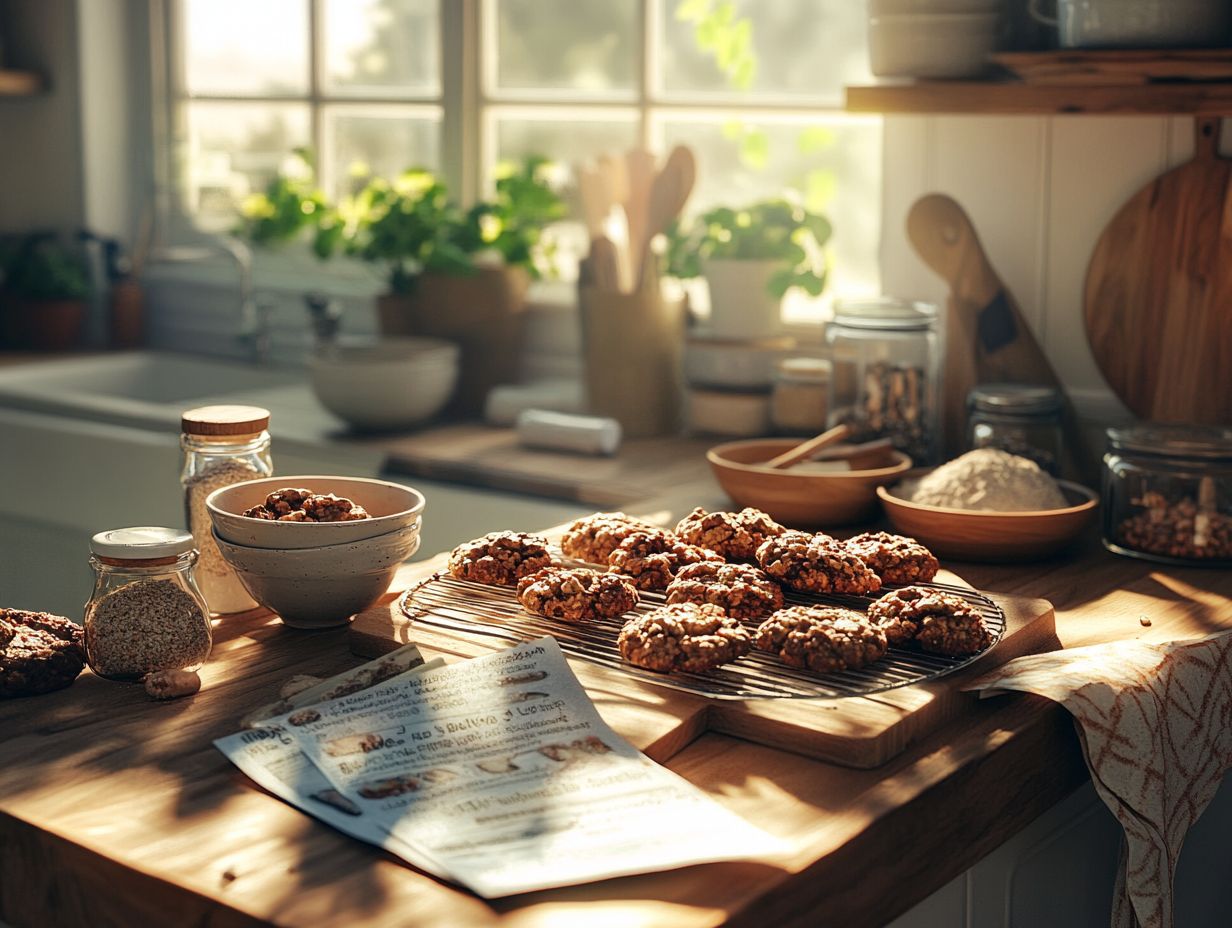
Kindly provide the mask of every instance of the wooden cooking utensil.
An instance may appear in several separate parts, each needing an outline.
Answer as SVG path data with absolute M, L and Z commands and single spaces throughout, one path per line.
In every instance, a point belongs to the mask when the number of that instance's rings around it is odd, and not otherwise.
M 978 383 L 1003 382 L 1060 386 L 1060 381 L 1031 332 L 1014 299 L 992 267 L 967 214 L 955 200 L 939 193 L 922 196 L 910 209 L 907 219 L 907 235 L 921 258 L 949 283 L 951 291 L 947 306 L 945 360 L 942 413 L 946 454 L 953 457 L 964 449 L 967 392 Z M 1066 439 L 1075 454 L 1084 442 L 1066 398 Z
M 1197 118 L 1195 156 L 1191 161 L 1158 177 L 1132 197 L 1111 220 L 1094 249 L 1086 279 L 1084 309 L 1087 336 L 1097 364 L 1112 389 L 1136 415 L 1145 419 L 1232 425 L 1232 390 L 1228 389 L 1232 358 L 1232 202 L 1232 161 L 1218 156 L 1219 119 Z
M 819 462 L 846 461 L 850 469 L 854 471 L 887 467 L 894 463 L 895 455 L 892 440 L 887 437 L 857 444 L 837 444 L 826 448 L 810 457 L 810 461 Z
M 808 459 L 813 455 L 824 448 L 842 441 L 851 435 L 851 428 L 846 425 L 839 425 L 805 441 L 768 461 L 765 466 L 774 469 L 784 469 L 792 465 Z
M 686 204 L 695 183 L 697 170 L 696 160 L 690 148 L 679 144 L 672 149 L 663 168 L 653 179 L 642 241 L 631 243 L 639 249 L 634 254 L 639 254 L 640 286 L 649 286 L 658 274 L 650 275 L 647 269 L 653 269 L 653 257 L 651 253 L 651 243 L 655 236 L 666 231 L 671 222 L 678 217 Z
M 655 155 L 643 149 L 631 149 L 624 154 L 628 195 L 623 204 L 627 222 L 632 268 L 632 280 L 636 283 L 642 277 L 640 244 L 643 240 L 652 185 L 658 169 Z
M 594 285 L 602 289 L 616 291 L 620 290 L 620 258 L 616 247 L 610 238 L 604 235 L 597 235 L 591 239 L 590 252 L 588 256 L 589 268 Z

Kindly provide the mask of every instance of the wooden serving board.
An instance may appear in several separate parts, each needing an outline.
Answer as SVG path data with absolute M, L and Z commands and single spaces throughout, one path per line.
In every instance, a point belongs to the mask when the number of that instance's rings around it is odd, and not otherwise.
M 679 691 L 581 660 L 569 659 L 572 667 L 608 724 L 654 759 L 662 763 L 706 731 L 736 735 L 748 741 L 859 769 L 881 766 L 926 735 L 962 715 L 977 697 L 962 692 L 963 684 L 1019 655 L 1061 647 L 1055 635 L 1054 610 L 1046 600 L 992 595 L 991 599 L 1005 612 L 1006 630 L 999 644 L 963 670 L 929 683 L 901 688 L 873 696 L 835 699 L 796 699 L 718 700 Z M 413 641 L 429 654 L 473 657 L 506 647 L 488 636 L 417 625 L 404 616 L 396 600 L 356 616 L 349 630 L 351 651 L 365 658 L 377 657 Z M 958 578 L 942 576 L 947 583 Z
M 1052 51 L 1004 52 L 991 55 L 993 61 L 1009 70 L 1026 83 L 1038 84 L 1087 85 L 1139 85 L 1162 81 L 1173 82 L 1232 82 L 1232 49 L 1103 49 L 1095 50 L 1061 49 Z

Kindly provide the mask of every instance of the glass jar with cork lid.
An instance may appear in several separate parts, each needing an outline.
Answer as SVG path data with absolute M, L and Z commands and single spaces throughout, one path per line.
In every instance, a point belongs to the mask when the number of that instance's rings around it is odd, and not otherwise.
M 221 615 L 246 611 L 256 606 L 234 571 L 223 559 L 212 536 L 212 523 L 204 501 L 214 490 L 245 481 L 273 476 L 269 428 L 270 414 L 268 410 L 253 406 L 222 405 L 197 408 L 183 412 L 181 444 L 184 451 L 184 468 L 182 474 L 187 524 L 200 554 L 197 570 L 197 579 L 210 610 Z
M 191 534 L 183 530 L 152 526 L 140 526 L 101 532 L 92 537 L 90 563 L 95 572 L 95 587 L 85 610 L 83 624 L 87 660 L 93 672 L 111 679 L 136 681 L 150 673 L 166 670 L 198 670 L 208 657 L 213 643 L 208 608 L 192 572 L 198 557 Z

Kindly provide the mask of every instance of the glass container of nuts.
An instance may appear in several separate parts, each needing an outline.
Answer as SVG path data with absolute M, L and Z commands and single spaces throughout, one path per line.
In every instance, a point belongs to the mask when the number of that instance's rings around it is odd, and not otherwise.
M 214 490 L 237 483 L 271 476 L 273 472 L 268 428 L 270 413 L 263 408 L 248 406 L 209 406 L 183 412 L 181 444 L 185 454 L 181 480 L 184 490 L 186 521 L 200 554 L 197 570 L 198 581 L 211 611 L 220 614 L 243 612 L 257 607 L 234 571 L 223 559 L 212 536 L 212 523 L 204 501 Z
M 110 679 L 137 680 L 160 670 L 197 670 L 206 660 L 213 644 L 207 605 L 193 575 L 198 557 L 191 534 L 181 529 L 146 526 L 103 531 L 92 538 L 90 563 L 95 572 L 95 587 L 86 608 L 83 622 L 87 661 L 94 672 Z
M 887 298 L 856 301 L 835 301 L 834 318 L 825 331 L 832 362 L 828 410 L 828 427 L 846 424 L 853 428 L 853 442 L 890 438 L 894 447 L 910 456 L 916 466 L 934 463 L 938 452 L 940 352 L 937 329 L 937 308 L 932 304 Z
M 1144 424 L 1108 430 L 1103 483 L 1104 543 L 1109 550 L 1121 554 L 1178 565 L 1232 567 L 1232 429 L 1181 425 Z

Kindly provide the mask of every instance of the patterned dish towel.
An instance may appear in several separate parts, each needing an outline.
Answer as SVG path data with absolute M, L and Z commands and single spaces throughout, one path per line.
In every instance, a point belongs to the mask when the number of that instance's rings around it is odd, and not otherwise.
M 1021 657 L 1011 661 L 967 687 L 985 696 L 1009 690 L 1039 694 L 1061 704 L 1074 716 L 1084 755 L 1098 794 L 1122 824 L 1124 832 L 1113 904 L 1112 928 L 1173 928 L 1172 893 L 1176 865 L 1186 834 L 1214 796 L 1232 762 L 1232 632 L 1199 639 L 1156 644 L 1127 641 Z

